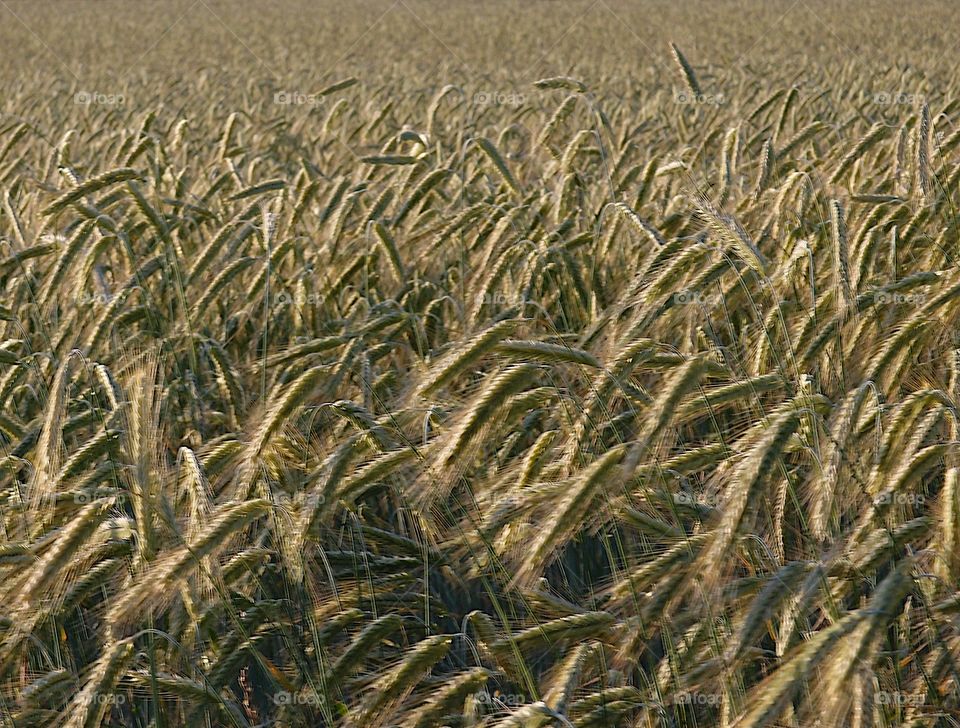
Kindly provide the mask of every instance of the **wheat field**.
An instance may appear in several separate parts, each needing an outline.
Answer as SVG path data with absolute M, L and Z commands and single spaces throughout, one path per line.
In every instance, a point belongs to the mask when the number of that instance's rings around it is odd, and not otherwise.
M 636 727 L 825 728 L 960 725 L 960 60 L 954 37 L 960 7 L 950 2 L 571 0 L 391 0 L 246 2 L 242 0 L 0 0 L 4 92 L 0 97 L 0 725 L 7 727 Z

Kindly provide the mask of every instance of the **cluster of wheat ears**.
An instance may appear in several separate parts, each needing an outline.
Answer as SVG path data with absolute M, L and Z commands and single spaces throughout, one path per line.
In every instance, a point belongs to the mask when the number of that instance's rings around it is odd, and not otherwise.
M 730 80 L 665 39 L 657 48 L 669 70 L 637 100 L 615 74 L 588 79 L 565 74 L 483 95 L 420 77 L 394 86 L 347 74 L 325 78 L 296 96 L 251 80 L 232 112 L 208 79 L 169 80 L 177 92 L 155 106 L 67 94 L 58 85 L 12 87 L 0 125 L 0 718 L 3 726 L 349 726 L 359 728 L 593 726 L 956 726 L 960 720 L 960 218 L 960 101 L 910 69 L 892 67 L 868 80 L 856 62 L 838 64 L 827 90 L 786 66 L 774 86 Z

